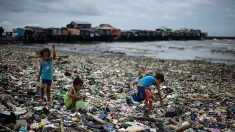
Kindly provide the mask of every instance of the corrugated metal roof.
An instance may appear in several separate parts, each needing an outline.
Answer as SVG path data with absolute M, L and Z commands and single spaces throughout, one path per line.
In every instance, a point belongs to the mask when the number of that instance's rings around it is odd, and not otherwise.
M 92 23 L 80 21 L 72 21 L 72 23 L 81 24 L 90 24 Z
M 98 29 L 105 30 L 113 30 L 115 28 L 104 26 L 100 26 L 102 27 L 98 27 Z

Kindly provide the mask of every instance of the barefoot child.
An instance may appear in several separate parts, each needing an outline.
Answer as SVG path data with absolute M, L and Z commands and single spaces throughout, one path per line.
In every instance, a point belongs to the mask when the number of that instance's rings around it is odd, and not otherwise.
M 64 102 L 66 106 L 68 109 L 75 108 L 76 102 L 84 99 L 84 95 L 83 97 L 82 94 L 81 90 L 83 87 L 83 80 L 77 77 L 77 78 L 74 79 L 73 84 L 73 88 L 70 88 L 66 94 L 64 100 Z
M 47 99 L 47 103 L 50 103 L 51 102 L 50 91 L 52 80 L 52 69 L 53 71 L 52 62 L 54 58 L 55 60 L 56 55 L 55 50 L 55 46 L 53 43 L 52 48 L 52 56 L 49 49 L 48 48 L 42 49 L 40 53 L 41 57 L 40 64 L 40 69 L 38 79 L 39 81 L 41 78 L 41 91 L 40 95 L 42 100 L 40 101 L 45 101 L 44 96 L 45 90 L 46 88 Z
M 134 101 L 141 102 L 144 100 L 145 100 L 145 107 L 148 111 L 147 115 L 151 114 L 151 112 L 153 105 L 153 98 L 151 94 L 151 91 L 149 87 L 153 85 L 156 85 L 157 87 L 159 97 L 160 101 L 160 104 L 163 105 L 163 100 L 161 95 L 160 84 L 160 83 L 164 82 L 164 75 L 160 73 L 158 73 L 154 76 L 146 76 L 140 79 L 137 86 L 137 90 L 138 92 L 131 95 L 131 96 Z

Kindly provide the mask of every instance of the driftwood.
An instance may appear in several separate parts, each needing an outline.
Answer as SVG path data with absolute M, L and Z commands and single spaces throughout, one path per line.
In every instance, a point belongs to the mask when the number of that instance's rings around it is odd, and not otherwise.
M 96 121 L 103 124 L 106 123 L 104 120 L 102 120 L 95 116 L 90 113 L 87 113 L 87 115 L 91 117 Z
M 174 130 L 178 129 L 178 126 L 174 125 L 169 125 L 169 128 Z
M 176 125 L 180 124 L 178 122 L 171 118 L 168 119 L 170 120 L 168 120 L 170 124 Z
M 176 130 L 175 128 L 175 132 L 182 132 L 192 127 L 192 123 L 187 123 L 187 124 L 179 126 Z
M 163 119 L 150 117 L 134 116 L 128 116 L 126 117 L 130 119 L 141 120 L 153 122 L 159 122 L 163 121 Z
M 215 101 L 215 99 L 207 98 L 191 98 L 188 100 L 193 101 Z
M 13 96 L 27 96 L 27 94 L 20 94 L 19 94 L 14 93 L 9 95 Z
M 169 122 L 174 125 L 169 125 L 169 129 L 170 128 L 174 130 L 174 132 L 182 132 L 192 127 L 193 123 L 192 121 L 187 122 L 184 124 L 180 126 L 177 124 L 180 124 L 173 119 L 169 119 Z
M 235 98 L 235 95 L 231 94 L 232 93 L 225 92 L 226 96 L 230 97 L 231 98 Z
M 2 132 L 4 132 L 6 129 L 7 131 L 14 132 L 15 131 L 5 126 L 0 125 L 0 127 L 4 128 L 4 129 L 0 129 L 0 132 L 2 131 Z M 4 130 L 5 129 L 5 130 Z

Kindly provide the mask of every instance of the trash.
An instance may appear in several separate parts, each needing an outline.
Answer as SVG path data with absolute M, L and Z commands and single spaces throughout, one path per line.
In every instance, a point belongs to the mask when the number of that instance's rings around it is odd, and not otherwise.
M 27 126 L 27 122 L 26 124 L 22 126 L 19 130 L 19 132 L 28 132 Z
M 99 91 L 99 95 L 102 97 L 105 97 L 105 94 L 101 91 Z
M 17 120 L 16 116 L 13 112 L 5 111 L 3 112 L 1 112 L 0 115 L 0 123 L 5 124 L 16 123 L 16 118 Z
M 181 132 L 186 130 L 192 127 L 192 124 L 186 121 L 187 122 L 183 122 L 181 126 L 176 129 L 175 128 L 175 132 Z
M 28 131 L 58 131 L 62 130 L 67 131 L 134 131 L 184 131 L 188 132 L 221 131 L 234 131 L 235 123 L 234 124 L 235 114 L 234 101 L 235 97 L 234 86 L 234 65 L 217 64 L 201 61 L 181 60 L 183 61 L 171 60 L 163 60 L 144 57 L 134 57 L 122 55 L 88 54 L 58 52 L 59 57 L 65 54 L 67 57 L 60 57 L 53 62 L 53 88 L 51 89 L 52 101 L 50 105 L 46 102 L 38 102 L 41 98 L 39 94 L 40 84 L 37 80 L 37 74 L 39 69 L 38 60 L 34 57 L 28 57 L 28 54 L 34 53 L 34 48 L 10 48 L 2 46 L 0 50 L 0 124 L 4 126 L 4 130 L 8 128 L 14 131 L 25 131 L 27 126 Z M 129 95 L 135 92 L 139 79 L 145 75 L 154 73 L 157 71 L 164 73 L 167 78 L 163 85 L 161 85 L 162 96 L 164 100 L 164 105 L 160 105 L 156 88 L 152 87 L 154 100 L 152 114 L 147 117 L 144 114 L 144 103 L 133 102 Z M 81 93 L 86 98 L 76 102 L 75 108 L 67 109 L 64 103 L 64 98 L 68 89 L 73 87 L 73 79 L 78 76 L 83 79 L 84 83 Z M 22 119 L 22 123 L 17 123 Z
M 86 107 L 84 102 L 82 101 L 84 100 L 79 100 L 81 101 L 77 101 L 76 104 L 76 109 L 79 109 L 77 110 L 81 109 L 85 109 Z
M 65 72 L 65 76 L 71 76 L 72 74 L 67 71 Z
M 129 127 L 126 129 L 126 131 L 131 132 L 143 131 L 146 130 L 142 127 L 138 125 L 134 125 Z
M 16 107 L 15 108 L 15 112 L 13 112 L 17 115 L 21 115 L 26 113 L 27 111 L 27 109 L 26 108 Z
M 104 118 L 105 120 L 106 115 L 104 114 L 100 114 L 98 117 L 98 118 L 103 120 Z
M 113 124 L 111 123 L 107 123 L 103 125 L 104 130 L 106 130 L 108 132 L 116 132 L 116 131 Z
M 165 113 L 165 117 L 173 117 L 178 116 L 184 113 L 183 112 L 181 109 L 175 109 L 177 110 L 168 111 Z
M 31 131 L 32 130 L 36 130 L 39 129 L 39 123 L 32 123 L 30 126 Z

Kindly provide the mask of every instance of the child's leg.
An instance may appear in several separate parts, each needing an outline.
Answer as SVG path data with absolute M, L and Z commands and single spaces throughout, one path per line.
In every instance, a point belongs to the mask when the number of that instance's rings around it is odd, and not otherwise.
M 41 85 L 41 89 L 40 94 L 41 98 L 44 98 L 45 88 L 46 85 L 42 83 Z
M 47 90 L 46 88 L 47 94 L 47 102 L 51 102 L 51 83 L 52 81 L 51 80 L 47 80 Z
M 145 108 L 149 109 L 148 110 L 148 115 L 152 113 L 151 112 L 153 107 L 153 101 L 152 96 L 150 90 L 146 88 L 145 91 L 146 95 Z
M 152 101 L 148 101 L 148 115 L 152 114 L 153 102 Z
M 46 88 L 47 96 L 47 102 L 51 102 L 51 86 L 47 85 L 47 90 Z

